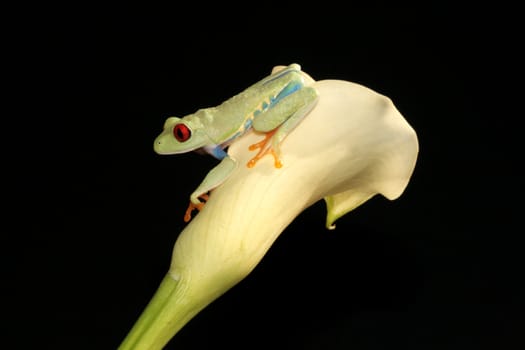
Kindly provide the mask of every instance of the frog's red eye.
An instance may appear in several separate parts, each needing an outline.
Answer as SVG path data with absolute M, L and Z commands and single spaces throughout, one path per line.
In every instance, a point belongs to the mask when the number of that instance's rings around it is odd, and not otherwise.
M 191 136 L 191 130 L 184 124 L 178 124 L 174 126 L 173 133 L 174 137 L 180 142 L 184 142 L 188 140 Z

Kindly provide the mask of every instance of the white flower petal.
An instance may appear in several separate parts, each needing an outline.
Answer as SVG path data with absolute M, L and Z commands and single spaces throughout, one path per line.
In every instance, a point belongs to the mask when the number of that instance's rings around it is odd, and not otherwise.
M 213 191 L 207 204 L 180 235 L 174 249 L 170 272 L 179 279 L 191 278 L 191 286 L 207 291 L 208 297 L 216 297 L 246 276 L 262 258 L 271 245 L 288 224 L 304 209 L 320 199 L 326 197 L 328 208 L 327 226 L 332 226 L 334 220 L 379 192 L 391 200 L 401 194 L 408 182 L 414 167 L 418 150 L 416 134 L 388 98 L 360 85 L 343 81 L 327 80 L 314 83 L 320 94 L 320 102 L 284 141 L 281 148 L 283 167 L 279 169 L 274 168 L 272 156 L 265 156 L 253 169 L 244 166 L 254 154 L 248 150 L 249 145 L 260 140 L 262 136 L 253 132 L 230 146 L 229 154 L 239 161 L 239 165 L 227 181 Z

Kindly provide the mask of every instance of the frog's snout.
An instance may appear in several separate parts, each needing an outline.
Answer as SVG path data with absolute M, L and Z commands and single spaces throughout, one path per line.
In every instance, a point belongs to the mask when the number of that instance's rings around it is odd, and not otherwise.
M 161 139 L 160 138 L 156 138 L 154 142 L 153 147 L 154 151 L 158 154 L 163 154 L 163 143 Z

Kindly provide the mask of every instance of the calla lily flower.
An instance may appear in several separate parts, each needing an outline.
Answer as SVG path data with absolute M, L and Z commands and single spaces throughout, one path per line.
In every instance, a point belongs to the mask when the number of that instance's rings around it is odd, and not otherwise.
M 319 92 L 319 102 L 299 125 L 288 135 L 281 145 L 282 168 L 276 170 L 272 156 L 263 157 L 253 169 L 244 166 L 254 155 L 248 149 L 250 145 L 261 140 L 262 136 L 252 131 L 229 147 L 228 153 L 240 163 L 227 180 L 212 192 L 205 206 L 180 234 L 175 244 L 170 268 L 153 298 L 122 344 L 120 349 L 160 349 L 197 313 L 248 275 L 260 261 L 279 235 L 305 208 L 322 199 L 326 200 L 327 208 L 326 227 L 332 230 L 337 219 L 377 194 L 392 200 L 400 196 L 407 185 L 414 169 L 418 151 L 417 135 L 389 98 L 359 84 L 338 80 L 314 81 L 305 75 Z

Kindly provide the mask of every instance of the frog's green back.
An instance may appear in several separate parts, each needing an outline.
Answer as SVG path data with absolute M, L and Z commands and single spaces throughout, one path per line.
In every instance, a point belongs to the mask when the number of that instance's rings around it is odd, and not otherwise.
M 262 79 L 242 92 L 225 101 L 219 106 L 206 109 L 208 116 L 204 122 L 209 137 L 217 144 L 227 144 L 251 129 L 253 119 L 266 109 L 271 107 L 273 103 L 277 103 L 276 97 L 286 86 L 291 80 L 287 75 L 291 72 L 300 72 L 300 66 L 296 64 L 292 64 L 286 68 Z

